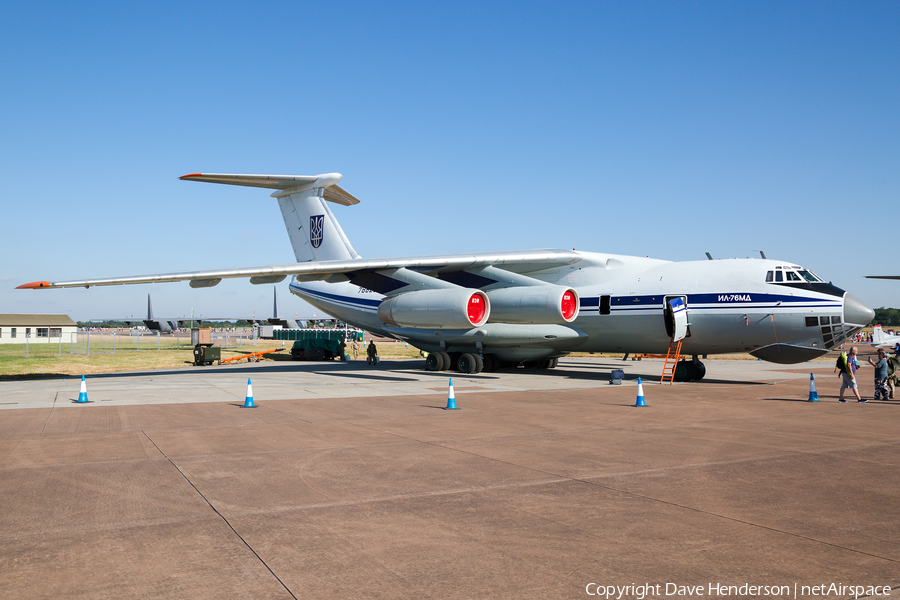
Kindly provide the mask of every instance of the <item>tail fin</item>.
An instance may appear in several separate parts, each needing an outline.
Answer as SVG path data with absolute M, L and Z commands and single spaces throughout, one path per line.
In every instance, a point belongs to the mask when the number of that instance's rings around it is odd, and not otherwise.
M 882 342 L 883 338 L 883 334 L 881 325 L 876 325 L 873 329 L 873 337 L 872 339 L 873 343 L 878 343 Z
M 359 257 L 325 202 L 329 201 L 347 206 L 356 204 L 360 201 L 337 185 L 343 176 L 334 173 L 311 176 L 238 175 L 196 173 L 180 177 L 184 180 L 268 188 L 278 190 L 272 194 L 278 201 L 297 262 L 324 260 L 347 260 Z
M 152 306 L 151 301 L 150 294 L 148 294 L 148 320 L 152 320 L 153 319 L 152 310 Z

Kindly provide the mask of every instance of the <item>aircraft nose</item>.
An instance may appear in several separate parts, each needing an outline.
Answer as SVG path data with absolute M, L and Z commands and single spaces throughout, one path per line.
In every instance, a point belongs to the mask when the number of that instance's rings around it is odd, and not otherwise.
M 846 293 L 844 297 L 844 315 L 843 319 L 845 324 L 855 326 L 862 328 L 869 324 L 875 316 L 875 311 L 850 293 Z

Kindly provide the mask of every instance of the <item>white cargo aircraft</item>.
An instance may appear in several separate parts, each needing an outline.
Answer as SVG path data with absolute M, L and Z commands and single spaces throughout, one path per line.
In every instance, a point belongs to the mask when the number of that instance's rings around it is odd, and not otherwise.
M 647 258 L 568 250 L 540 250 L 366 259 L 357 254 L 327 204 L 350 206 L 360 201 L 337 185 L 343 176 L 335 173 L 310 176 L 199 174 L 183 175 L 182 180 L 270 188 L 279 204 L 297 262 L 257 267 L 25 284 L 18 288 L 31 289 L 189 281 L 192 288 L 214 286 L 224 278 L 249 278 L 252 284 L 276 283 L 292 275 L 290 290 L 325 313 L 372 333 L 402 340 L 430 353 L 425 367 L 433 371 L 451 368 L 470 373 L 510 365 L 555 366 L 558 358 L 571 352 L 664 353 L 681 341 L 680 354 L 693 356 L 695 379 L 705 372 L 697 358 L 705 354 L 747 352 L 761 359 L 783 364 L 803 362 L 822 355 L 870 322 L 875 312 L 854 296 L 787 260 L 735 259 L 676 262 Z

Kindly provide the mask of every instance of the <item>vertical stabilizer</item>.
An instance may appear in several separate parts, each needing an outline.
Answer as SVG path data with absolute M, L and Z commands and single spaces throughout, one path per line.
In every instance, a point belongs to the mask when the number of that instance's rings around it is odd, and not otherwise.
M 152 320 L 153 319 L 152 310 L 152 306 L 151 301 L 150 294 L 148 294 L 148 314 L 147 318 L 148 320 Z
M 348 260 L 359 256 L 350 244 L 340 226 L 325 203 L 323 187 L 282 195 L 277 198 L 297 262 L 325 260 Z
M 266 188 L 278 190 L 272 196 L 277 198 L 297 262 L 320 260 L 347 260 L 359 257 L 328 207 L 326 201 L 349 206 L 360 201 L 337 185 L 342 178 L 338 172 L 311 176 L 254 175 L 203 173 L 194 173 L 180 177 L 182 180 Z

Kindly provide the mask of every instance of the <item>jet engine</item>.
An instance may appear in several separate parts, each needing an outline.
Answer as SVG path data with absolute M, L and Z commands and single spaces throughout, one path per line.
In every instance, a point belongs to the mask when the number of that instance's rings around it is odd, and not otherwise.
M 381 302 L 377 312 L 379 319 L 387 325 L 397 327 L 448 329 L 469 329 L 486 324 L 490 315 L 491 305 L 486 294 L 478 290 L 459 288 L 455 289 L 434 289 L 409 292 L 387 298 Z
M 487 291 L 491 306 L 491 322 L 525 324 L 563 324 L 572 322 L 577 318 L 579 311 L 579 296 L 573 289 L 552 285 L 542 285 L 538 286 L 520 286 Z

